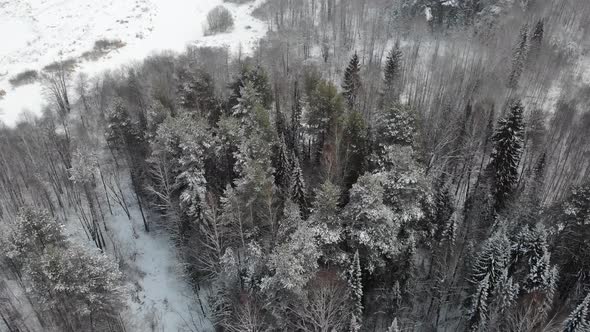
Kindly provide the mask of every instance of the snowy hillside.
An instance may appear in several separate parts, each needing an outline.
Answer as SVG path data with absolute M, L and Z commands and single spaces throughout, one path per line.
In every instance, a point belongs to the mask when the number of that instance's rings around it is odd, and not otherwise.
M 154 51 L 165 50 L 182 51 L 189 43 L 212 46 L 227 46 L 236 51 L 241 47 L 246 53 L 266 31 L 265 24 L 251 16 L 252 11 L 264 1 L 258 0 L 242 5 L 224 4 L 232 13 L 236 25 L 231 32 L 205 37 L 203 31 L 207 13 L 216 6 L 222 4 L 222 0 L 107 0 L 103 1 L 89 0 L 0 0 L 0 50 L 0 89 L 6 92 L 0 99 L 0 119 L 8 124 L 13 124 L 24 109 L 36 113 L 40 112 L 43 93 L 40 84 L 31 84 L 13 88 L 9 82 L 10 78 L 25 70 L 38 70 L 55 61 L 72 58 L 78 59 L 78 71 L 93 74 L 106 69 L 111 69 L 134 60 L 140 60 Z M 95 61 L 84 60 L 79 56 L 93 48 L 94 42 L 103 39 L 120 40 L 126 45 Z

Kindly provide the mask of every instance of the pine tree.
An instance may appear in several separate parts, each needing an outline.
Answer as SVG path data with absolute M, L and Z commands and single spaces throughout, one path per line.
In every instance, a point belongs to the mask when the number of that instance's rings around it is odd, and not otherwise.
M 528 25 L 526 24 L 521 27 L 519 39 L 517 44 L 514 49 L 512 57 L 512 65 L 510 74 L 508 80 L 507 84 L 508 88 L 512 89 L 516 89 L 518 87 L 519 81 L 524 69 L 526 62 L 528 50 Z
M 496 211 L 504 207 L 506 202 L 511 195 L 518 180 L 518 169 L 522 151 L 524 130 L 523 117 L 523 108 L 520 101 L 515 101 L 512 104 L 508 115 L 499 121 L 497 130 L 492 138 L 493 147 L 494 147 L 491 157 L 490 165 L 492 168 L 494 184 L 494 194 Z
M 358 249 L 355 253 L 352 261 L 348 271 L 348 281 L 351 292 L 352 308 L 353 312 L 352 313 L 351 331 L 358 331 L 360 327 L 362 322 L 363 308 L 362 299 L 363 295 L 362 282 L 362 271 L 361 271 L 359 254 Z
M 398 102 L 400 93 L 401 67 L 402 53 L 400 49 L 399 41 L 397 41 L 394 47 L 390 51 L 386 59 L 386 62 L 384 70 L 384 76 L 383 105 L 384 107 L 388 107 L 393 102 Z
M 584 299 L 569 316 L 565 321 L 564 324 L 565 325 L 564 332 L 585 332 L 590 330 L 590 321 L 588 316 L 590 303 L 590 292 Z
M 359 59 L 356 51 L 345 70 L 343 84 L 342 83 L 343 94 L 347 102 L 349 109 L 354 110 L 358 106 L 357 104 L 361 88 L 360 67 Z

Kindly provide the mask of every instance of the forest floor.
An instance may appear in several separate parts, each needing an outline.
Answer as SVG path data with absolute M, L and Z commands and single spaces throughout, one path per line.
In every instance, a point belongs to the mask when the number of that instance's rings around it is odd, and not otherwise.
M 44 103 L 42 87 L 39 82 L 13 87 L 8 80 L 26 70 L 40 70 L 45 66 L 56 61 L 73 58 L 77 60 L 77 71 L 92 75 L 107 70 L 117 69 L 122 65 L 141 60 L 155 52 L 169 50 L 178 52 L 184 50 L 188 44 L 208 46 L 227 46 L 233 51 L 247 53 L 253 49 L 257 42 L 267 31 L 266 24 L 252 16 L 252 11 L 265 0 L 256 0 L 240 5 L 225 3 L 220 0 L 21 0 L 0 0 L 0 86 L 7 94 L 0 100 L 0 120 L 9 125 L 15 124 L 23 110 L 39 114 Z M 234 30 L 227 33 L 205 36 L 204 31 L 207 13 L 216 6 L 222 4 L 231 11 L 235 23 Z M 119 40 L 125 45 L 93 60 L 82 58 L 83 54 L 92 50 L 96 40 Z

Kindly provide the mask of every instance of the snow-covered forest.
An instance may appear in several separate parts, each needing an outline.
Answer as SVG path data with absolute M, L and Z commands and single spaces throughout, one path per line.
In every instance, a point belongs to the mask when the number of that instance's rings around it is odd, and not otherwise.
M 0 125 L 0 332 L 66 331 L 127 332 L 137 331 L 318 332 L 347 331 L 590 331 L 590 2 L 583 0 L 231 0 L 211 2 L 199 23 L 201 38 L 180 51 L 149 44 L 181 29 L 156 29 L 158 38 L 146 36 L 140 48 L 127 40 L 97 39 L 91 53 L 78 54 L 71 48 L 62 59 L 1 78 L 0 98 L 27 99 L 26 86 L 38 86 L 44 95 L 42 110 L 36 114 L 3 108 L 17 122 Z M 14 40 L 12 51 L 41 44 Z M 0 61 L 20 69 L 17 57 Z

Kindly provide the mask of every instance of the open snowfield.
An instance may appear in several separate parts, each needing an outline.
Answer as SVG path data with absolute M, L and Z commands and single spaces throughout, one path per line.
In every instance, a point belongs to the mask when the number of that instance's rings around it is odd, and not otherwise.
M 78 70 L 92 75 L 107 69 L 112 69 L 134 60 L 140 60 L 154 52 L 164 50 L 182 51 L 188 44 L 212 46 L 226 46 L 236 52 L 241 46 L 244 53 L 250 51 L 267 29 L 264 23 L 252 17 L 251 13 L 263 0 L 256 0 L 243 5 L 225 3 L 221 0 L 0 0 L 0 86 L 0 90 L 4 90 L 6 95 L 0 98 L 0 120 L 11 126 L 25 109 L 35 114 L 40 112 L 44 97 L 39 83 L 13 88 L 9 82 L 10 78 L 27 69 L 38 70 L 55 61 L 71 58 L 79 58 L 83 53 L 92 49 L 94 42 L 100 39 L 118 39 L 125 43 L 124 47 L 110 53 L 97 61 L 80 61 Z M 203 31 L 207 13 L 221 3 L 231 11 L 236 25 L 231 32 L 204 37 Z

